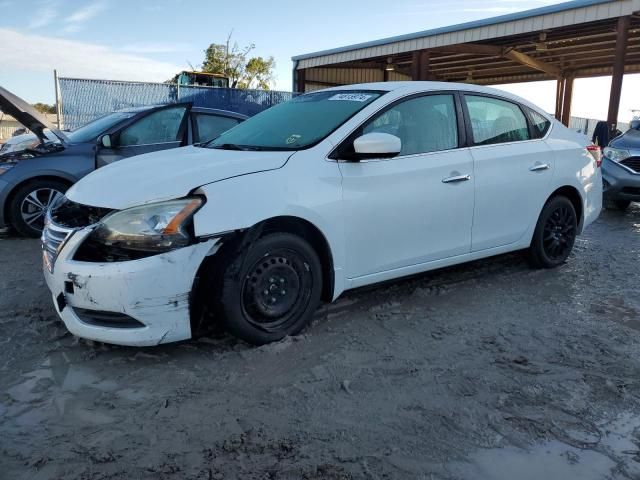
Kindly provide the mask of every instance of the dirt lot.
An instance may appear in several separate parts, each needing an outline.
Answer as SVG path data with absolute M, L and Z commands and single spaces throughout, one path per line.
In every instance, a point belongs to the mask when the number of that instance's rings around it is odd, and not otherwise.
M 38 241 L 4 237 L 0 243 L 0 478 L 12 479 L 441 479 L 640 478 L 640 207 L 626 213 L 606 212 L 578 241 L 570 263 L 555 271 L 532 271 L 517 254 L 427 274 L 417 278 L 349 293 L 323 310 L 304 335 L 256 349 L 229 338 L 212 338 L 146 349 L 116 347 L 79 340 L 69 335 L 54 313 L 41 276 Z

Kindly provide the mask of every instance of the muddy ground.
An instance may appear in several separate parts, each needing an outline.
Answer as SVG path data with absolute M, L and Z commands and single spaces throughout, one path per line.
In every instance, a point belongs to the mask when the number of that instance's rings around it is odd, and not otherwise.
M 607 212 L 579 239 L 569 263 L 555 271 L 532 271 L 518 253 L 432 273 L 416 278 L 349 293 L 323 310 L 303 335 L 257 349 L 224 336 L 146 349 L 108 346 L 73 338 L 55 315 L 41 276 L 38 241 L 4 237 L 0 242 L 0 479 L 345 479 L 625 479 L 640 478 L 640 207 L 625 213 Z

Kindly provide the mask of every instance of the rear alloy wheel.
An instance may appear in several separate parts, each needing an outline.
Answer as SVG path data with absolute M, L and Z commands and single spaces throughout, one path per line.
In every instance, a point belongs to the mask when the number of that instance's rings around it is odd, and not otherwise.
M 43 179 L 32 181 L 21 187 L 12 195 L 12 199 L 9 205 L 9 219 L 12 226 L 22 235 L 36 238 L 40 236 L 44 227 L 44 223 L 47 211 L 56 207 L 63 198 L 68 186 L 68 185 L 60 181 Z
M 250 343 L 259 345 L 279 340 L 288 335 L 296 335 L 308 324 L 319 304 L 322 284 L 321 264 L 315 251 L 303 238 L 287 233 L 273 233 L 257 240 L 244 255 L 240 255 L 229 264 L 225 270 L 220 301 L 223 324 L 229 332 Z
M 548 201 L 541 213 L 534 233 L 529 251 L 529 255 L 533 266 L 540 268 L 554 268 L 565 262 L 572 250 L 577 233 L 577 218 L 574 206 L 569 199 L 563 196 L 557 196 Z

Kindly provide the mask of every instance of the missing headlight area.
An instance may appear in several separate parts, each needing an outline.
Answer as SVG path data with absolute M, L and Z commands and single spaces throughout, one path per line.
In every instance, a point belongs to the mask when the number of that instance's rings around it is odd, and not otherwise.
M 70 200 L 65 197 L 60 204 L 56 205 L 50 214 L 51 219 L 55 224 L 69 228 L 81 228 L 98 223 L 102 218 L 113 211 L 112 209 L 93 207 L 77 203 Z

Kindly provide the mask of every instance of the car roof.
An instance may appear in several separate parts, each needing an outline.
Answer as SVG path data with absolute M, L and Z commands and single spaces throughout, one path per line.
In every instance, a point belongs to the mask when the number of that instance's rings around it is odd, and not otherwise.
M 509 92 L 494 88 L 465 83 L 426 81 L 399 81 L 397 82 L 378 82 L 358 84 L 345 85 L 324 89 L 323 91 L 359 90 L 396 91 L 402 91 L 407 94 L 434 91 L 450 90 L 458 91 L 485 94 L 499 96 L 519 103 L 525 105 L 548 118 L 553 118 L 541 108 L 522 98 Z

